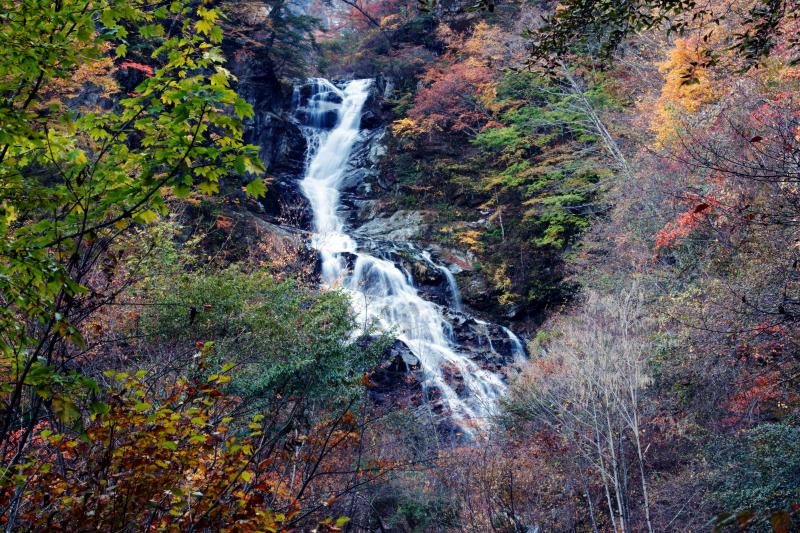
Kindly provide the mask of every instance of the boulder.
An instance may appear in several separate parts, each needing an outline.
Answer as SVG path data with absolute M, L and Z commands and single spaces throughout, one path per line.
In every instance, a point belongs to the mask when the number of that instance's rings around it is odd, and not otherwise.
M 384 359 L 384 363 L 370 375 L 370 396 L 378 405 L 388 403 L 397 404 L 406 403 L 410 405 L 419 400 L 422 389 L 422 378 L 418 360 L 411 351 L 402 341 L 397 340 L 387 349 Z
M 463 270 L 455 274 L 460 290 L 463 301 L 472 308 L 485 311 L 491 309 L 495 304 L 495 300 L 493 296 L 494 291 L 482 273 L 475 270 Z
M 414 211 L 400 210 L 387 217 L 380 217 L 372 219 L 355 230 L 360 237 L 371 239 L 380 239 L 390 241 L 411 241 L 420 234 L 424 220 L 423 212 L 419 211 Z

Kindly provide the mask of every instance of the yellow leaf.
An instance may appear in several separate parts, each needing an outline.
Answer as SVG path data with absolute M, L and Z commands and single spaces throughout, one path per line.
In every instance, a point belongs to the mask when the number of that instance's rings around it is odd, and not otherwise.
M 151 210 L 146 210 L 136 214 L 134 218 L 137 222 L 145 224 L 149 224 L 155 221 L 158 217 L 157 213 Z

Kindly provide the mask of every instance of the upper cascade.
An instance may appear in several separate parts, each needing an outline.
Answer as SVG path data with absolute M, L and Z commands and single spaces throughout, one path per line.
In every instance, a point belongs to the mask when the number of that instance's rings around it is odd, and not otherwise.
M 341 187 L 353 148 L 361 137 L 360 127 L 361 113 L 375 82 L 368 79 L 354 80 L 338 85 L 323 79 L 313 79 L 294 90 L 294 113 L 307 141 L 306 169 L 300 185 L 313 213 L 313 230 L 312 245 L 320 254 L 322 266 L 322 283 L 329 287 L 338 287 L 350 294 L 352 303 L 360 317 L 359 324 L 372 324 L 381 330 L 394 332 L 418 359 L 425 379 L 424 387 L 435 388 L 453 419 L 469 433 L 469 426 L 478 425 L 492 413 L 497 400 L 507 389 L 501 376 L 482 368 L 458 349 L 452 326 L 445 317 L 446 308 L 423 298 L 410 276 L 401 266 L 386 258 L 379 258 L 365 251 L 349 233 L 341 212 Z M 455 280 L 446 267 L 434 263 L 429 254 L 424 254 L 426 259 L 444 272 L 452 295 L 451 304 L 453 311 L 460 311 L 460 299 Z M 515 347 L 522 344 L 509 330 L 505 330 Z M 454 378 L 462 383 L 457 391 L 452 385 Z

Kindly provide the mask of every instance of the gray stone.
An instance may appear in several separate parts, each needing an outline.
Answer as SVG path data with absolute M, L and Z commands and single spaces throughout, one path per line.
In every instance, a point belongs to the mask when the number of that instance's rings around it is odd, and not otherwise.
M 374 218 L 356 229 L 359 236 L 366 238 L 377 238 L 389 241 L 412 241 L 420 234 L 424 221 L 424 217 L 422 211 L 412 211 L 400 210 L 387 217 Z

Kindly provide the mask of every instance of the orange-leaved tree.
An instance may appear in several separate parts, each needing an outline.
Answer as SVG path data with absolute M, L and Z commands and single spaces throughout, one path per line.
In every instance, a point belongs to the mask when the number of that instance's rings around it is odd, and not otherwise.
M 36 427 L 26 460 L 5 477 L 0 488 L 1 523 L 8 530 L 45 531 L 137 531 L 148 530 L 185 531 L 285 531 L 301 508 L 295 500 L 275 500 L 276 488 L 267 472 L 280 455 L 277 446 L 281 432 L 268 431 L 263 415 L 254 415 L 243 430 L 227 415 L 234 402 L 219 390 L 230 379 L 226 373 L 212 375 L 205 381 L 183 379 L 167 387 L 164 399 L 157 403 L 146 400 L 152 396 L 144 371 L 134 374 L 107 372 L 113 384 L 106 403 L 96 403 L 81 436 L 55 432 L 43 423 Z M 322 530 L 335 531 L 346 521 L 327 518 L 320 526 Z

